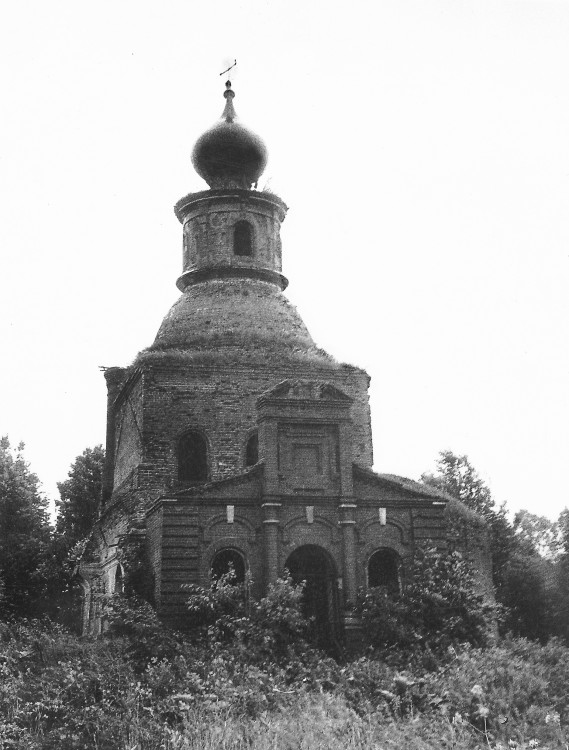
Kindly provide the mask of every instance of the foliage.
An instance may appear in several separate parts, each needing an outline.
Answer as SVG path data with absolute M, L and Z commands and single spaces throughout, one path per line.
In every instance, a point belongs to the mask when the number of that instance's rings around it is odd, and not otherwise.
M 421 480 L 446 492 L 456 499 L 447 505 L 447 519 L 451 546 L 477 524 L 474 519 L 465 515 L 464 510 L 476 513 L 486 524 L 489 531 L 493 568 L 493 578 L 497 599 L 502 608 L 502 631 L 543 641 L 552 636 L 561 636 L 569 643 L 569 510 L 564 509 L 556 522 L 523 510 L 516 513 L 512 524 L 508 518 L 504 504 L 497 509 L 489 489 L 479 477 L 466 456 L 457 456 L 450 451 L 442 451 L 439 457 L 436 475 L 424 474 Z
M 57 484 L 61 499 L 56 502 L 57 511 L 56 534 L 63 542 L 66 550 L 70 550 L 74 545 L 88 535 L 99 513 L 102 488 L 102 480 L 105 454 L 101 444 L 91 448 L 85 449 L 81 455 L 76 458 L 69 471 L 68 479 Z
M 124 573 L 124 591 L 129 595 L 133 595 L 150 604 L 154 604 L 154 574 L 150 565 L 146 551 L 145 538 L 143 534 L 137 533 L 135 529 L 131 529 L 129 534 L 124 535 L 119 541 L 117 553 Z
M 221 334 L 215 332 L 205 335 L 193 341 L 191 349 L 182 349 L 175 347 L 162 347 L 154 346 L 141 351 L 132 363 L 131 368 L 143 367 L 147 364 L 169 366 L 182 364 L 200 367 L 218 366 L 220 364 L 240 363 L 245 359 L 251 364 L 264 365 L 269 351 L 273 361 L 281 359 L 285 361 L 295 360 L 304 363 L 337 367 L 338 363 L 333 357 L 323 350 L 311 344 L 301 348 L 296 337 L 286 341 L 280 337 L 276 345 L 274 338 L 262 336 L 258 334 L 247 337 L 241 330 L 238 343 L 230 338 L 222 340 Z
M 93 448 L 87 448 L 82 455 L 77 457 L 70 468 L 67 481 L 57 483 L 61 499 L 56 502 L 57 514 L 55 530 L 52 537 L 49 556 L 44 565 L 44 575 L 47 583 L 44 613 L 79 632 L 81 626 L 80 619 L 82 591 L 76 575 L 76 567 L 88 535 L 98 515 L 100 502 L 104 456 L 104 451 L 100 445 Z
M 569 725 L 569 649 L 555 640 L 544 646 L 522 640 L 509 640 L 487 649 L 458 648 L 446 665 L 433 671 L 411 668 L 401 671 L 368 657 L 340 666 L 318 659 L 311 668 L 311 678 L 268 661 L 263 667 L 244 656 L 237 660 L 179 638 L 172 654 L 149 656 L 145 664 L 133 657 L 134 642 L 142 632 L 137 624 L 131 634 L 90 641 L 73 636 L 60 627 L 44 622 L 23 622 L 0 625 L 0 746 L 9 750 L 188 750 L 236 750 L 248 747 L 285 750 L 343 748 L 347 750 L 426 750 L 435 747 L 469 750 L 486 747 L 493 750 L 565 747 Z
M 190 593 L 187 602 L 188 617 L 187 624 L 189 629 L 194 631 L 200 636 L 223 642 L 233 639 L 236 625 L 246 615 L 246 584 L 237 583 L 234 570 L 230 569 L 227 573 L 217 578 L 212 579 L 208 587 L 204 587 L 194 584 L 187 584 L 183 587 Z
M 449 669 L 429 677 L 428 690 L 444 698 L 449 716 L 458 715 L 481 730 L 486 729 L 494 740 L 507 745 L 507 738 L 521 745 L 530 741 L 539 732 L 542 742 L 559 742 L 562 736 L 560 726 L 569 720 L 567 687 L 569 676 L 569 649 L 554 639 L 544 646 L 522 639 L 508 639 L 488 650 L 464 651 L 458 655 Z
M 543 641 L 547 640 L 555 631 L 554 614 L 556 594 L 556 573 L 554 563 L 535 553 L 530 554 L 514 553 L 511 557 L 505 571 L 505 584 L 503 588 L 503 601 L 507 608 L 504 629 L 518 635 Z
M 138 672 L 143 671 L 153 659 L 165 659 L 172 660 L 182 652 L 182 640 L 180 634 L 164 625 L 159 619 L 154 609 L 149 603 L 135 595 L 131 596 L 114 595 L 108 596 L 103 609 L 103 616 L 108 637 L 125 638 L 128 645 L 127 652 L 134 669 Z
M 559 542 L 559 552 L 555 568 L 558 596 L 555 602 L 553 615 L 558 634 L 564 638 L 569 644 L 569 511 L 566 507 L 561 513 L 557 522 Z
M 479 476 L 466 455 L 457 456 L 450 450 L 440 451 L 437 463 L 438 474 L 422 474 L 422 481 L 445 492 L 458 500 L 485 520 L 489 531 L 493 571 L 493 579 L 497 592 L 498 599 L 501 600 L 501 590 L 505 568 L 515 547 L 514 532 L 508 520 L 505 505 L 497 508 L 490 490 Z
M 230 569 L 228 573 L 213 580 L 208 588 L 192 585 L 186 586 L 190 593 L 187 605 L 189 614 L 188 626 L 199 634 L 212 647 L 227 650 L 229 645 L 236 655 L 247 655 L 247 659 L 262 663 L 273 660 L 277 662 L 289 659 L 293 653 L 301 654 L 309 647 L 306 641 L 310 623 L 302 613 L 303 584 L 295 585 L 290 577 L 281 578 L 269 586 L 267 593 L 261 600 L 252 600 L 246 595 L 251 582 L 237 583 L 234 571 Z
M 372 590 L 360 598 L 360 608 L 366 640 L 385 658 L 392 663 L 404 663 L 414 654 L 442 654 L 451 646 L 466 643 L 476 646 L 486 645 L 490 635 L 489 626 L 493 609 L 476 592 L 474 576 L 470 563 L 458 552 L 442 553 L 434 549 L 419 550 L 402 594 L 391 594 L 383 587 Z
M 15 450 L 11 448 L 8 436 L 0 439 L 0 573 L 3 614 L 33 615 L 41 612 L 43 596 L 46 589 L 45 565 L 49 557 L 50 529 L 47 512 L 47 501 L 40 491 L 38 477 L 31 472 L 23 454 L 24 446 L 22 442 Z
M 528 555 L 538 555 L 551 560 L 556 558 L 560 549 L 559 527 L 558 522 L 554 522 L 545 517 L 533 514 L 525 510 L 521 510 L 514 515 L 513 530 L 516 537 L 516 544 L 518 551 Z
M 460 500 L 466 506 L 484 518 L 490 519 L 495 510 L 495 504 L 490 491 L 471 464 L 467 456 L 457 456 L 450 450 L 440 451 L 437 463 L 438 474 L 423 474 L 421 480 L 428 485 L 433 486 Z

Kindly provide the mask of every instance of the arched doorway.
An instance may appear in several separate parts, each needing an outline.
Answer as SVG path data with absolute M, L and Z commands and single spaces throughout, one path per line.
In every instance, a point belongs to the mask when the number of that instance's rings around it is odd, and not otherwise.
M 339 601 L 336 569 L 333 561 L 325 550 L 315 545 L 305 545 L 295 550 L 288 558 L 285 565 L 295 584 L 305 581 L 304 602 L 304 615 L 312 620 L 312 635 L 317 645 L 324 650 L 337 654 L 341 651 L 341 630 L 339 614 Z
M 235 575 L 235 584 L 241 584 L 245 582 L 245 562 L 243 557 L 236 549 L 221 549 L 213 558 L 211 566 L 211 576 L 215 580 L 228 573 L 231 568 Z

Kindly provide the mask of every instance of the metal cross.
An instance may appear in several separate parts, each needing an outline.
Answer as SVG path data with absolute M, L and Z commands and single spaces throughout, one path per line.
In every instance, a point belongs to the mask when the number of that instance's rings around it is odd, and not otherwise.
M 236 66 L 237 62 L 237 60 L 235 59 L 233 64 L 231 65 L 225 70 L 219 74 L 221 76 L 230 71 Z

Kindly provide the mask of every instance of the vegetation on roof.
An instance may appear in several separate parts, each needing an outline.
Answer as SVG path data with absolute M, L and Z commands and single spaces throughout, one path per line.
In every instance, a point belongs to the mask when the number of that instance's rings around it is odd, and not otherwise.
M 462 501 L 451 497 L 448 501 L 445 510 L 445 514 L 449 520 L 455 520 L 464 522 L 470 525 L 482 528 L 486 527 L 486 522 L 482 516 L 466 506 Z
M 215 334 L 188 348 L 151 346 L 138 354 L 131 366 L 138 367 L 146 364 L 163 365 L 176 365 L 183 364 L 197 366 L 216 366 L 230 364 L 249 364 L 260 365 L 277 361 L 303 363 L 317 366 L 338 367 L 336 360 L 319 348 L 304 349 L 294 345 L 284 346 L 281 340 L 277 344 L 272 340 L 260 341 L 258 336 L 251 336 L 249 340 L 235 345 L 216 346 Z

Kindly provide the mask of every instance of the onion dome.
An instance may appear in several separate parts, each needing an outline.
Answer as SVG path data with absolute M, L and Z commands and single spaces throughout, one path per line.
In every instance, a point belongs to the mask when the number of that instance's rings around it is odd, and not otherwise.
M 256 184 L 266 165 L 268 154 L 263 141 L 254 133 L 238 122 L 232 102 L 235 94 L 231 87 L 231 82 L 227 80 L 224 95 L 226 103 L 221 119 L 215 125 L 200 136 L 195 144 L 192 155 L 192 163 L 197 172 L 208 184 L 210 188 L 240 188 L 249 189 Z

